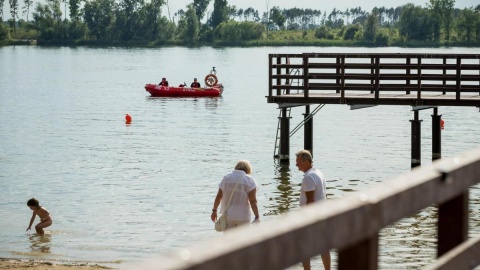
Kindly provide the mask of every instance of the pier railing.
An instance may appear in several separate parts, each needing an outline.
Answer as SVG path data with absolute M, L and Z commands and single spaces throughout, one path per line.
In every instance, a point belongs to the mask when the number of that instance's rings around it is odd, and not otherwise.
M 284 269 L 303 260 L 330 250 L 338 250 L 338 269 L 378 269 L 379 231 L 387 226 L 401 219 L 412 215 L 430 206 L 438 207 L 437 253 L 439 258 L 428 269 L 472 269 L 480 263 L 480 239 L 468 239 L 468 196 L 470 187 L 480 182 L 480 149 L 476 149 L 451 158 L 442 159 L 434 162 L 431 166 L 421 167 L 384 182 L 373 188 L 341 199 L 324 201 L 298 210 L 270 222 L 266 222 L 257 226 L 240 228 L 229 232 L 210 241 L 186 248 L 181 251 L 147 261 L 139 265 L 137 269 L 243 269 L 255 270 L 266 269 Z
M 305 53 L 301 54 L 269 54 L 269 84 L 268 103 L 291 103 L 302 102 L 332 104 L 356 104 L 367 103 L 371 104 L 428 105 L 478 106 L 480 102 L 480 54 L 364 54 L 344 53 L 340 54 L 330 53 Z M 303 100 L 299 101 L 298 96 L 291 96 L 300 93 Z M 472 95 L 477 99 L 471 100 Z M 292 74 L 292 70 L 299 71 Z M 326 95 L 334 93 L 339 95 Z M 325 95 L 315 97 L 314 95 Z

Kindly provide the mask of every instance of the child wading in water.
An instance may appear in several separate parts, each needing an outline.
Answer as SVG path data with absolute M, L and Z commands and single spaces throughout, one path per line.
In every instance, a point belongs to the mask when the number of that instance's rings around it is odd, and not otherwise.
M 43 207 L 39 205 L 39 201 L 37 199 L 33 198 L 29 200 L 28 199 L 27 205 L 32 211 L 33 209 L 33 213 L 28 229 L 27 227 L 27 231 L 30 230 L 33 223 L 35 219 L 35 216 L 38 215 L 40 219 L 40 223 L 38 223 L 35 227 L 37 233 L 40 234 L 44 234 L 44 232 L 43 228 L 50 226 L 53 222 L 49 212 Z

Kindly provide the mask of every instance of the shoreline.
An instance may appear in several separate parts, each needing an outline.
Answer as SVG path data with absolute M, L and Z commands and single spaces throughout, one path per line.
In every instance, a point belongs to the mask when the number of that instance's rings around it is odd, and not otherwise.
M 11 39 L 0 41 L 0 47 L 17 45 L 26 46 L 45 46 L 60 47 L 64 46 L 79 47 L 94 47 L 98 48 L 107 47 L 142 48 L 191 47 L 207 47 L 216 48 L 247 47 L 251 48 L 256 47 L 283 47 L 287 46 L 294 47 L 339 47 L 352 48 L 356 47 L 383 48 L 443 48 L 478 48 L 479 43 L 472 41 L 415 41 L 417 40 L 405 41 L 397 40 L 384 45 L 375 44 L 374 42 L 362 40 L 341 40 L 319 39 L 302 39 L 293 35 L 288 39 L 259 39 L 244 41 L 240 40 L 232 41 L 223 41 L 201 42 L 194 44 L 186 44 L 181 41 L 126 41 L 114 40 L 110 41 L 88 40 L 39 40 L 35 38 Z
M 103 266 L 98 264 L 78 263 L 54 262 L 46 260 L 30 260 L 24 259 L 4 258 L 0 258 L 0 270 L 6 269 L 27 270 L 48 270 L 52 269 L 57 270 L 94 270 L 117 269 L 112 267 Z

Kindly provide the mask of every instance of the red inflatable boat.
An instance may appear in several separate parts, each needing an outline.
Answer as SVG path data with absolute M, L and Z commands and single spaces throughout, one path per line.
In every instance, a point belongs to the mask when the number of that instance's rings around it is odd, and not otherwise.
M 150 93 L 152 97 L 217 97 L 221 95 L 223 91 L 223 87 L 220 83 L 214 86 L 215 87 L 201 88 L 181 87 L 163 86 L 156 84 L 146 84 L 145 89 Z
M 216 71 L 214 66 L 213 68 L 205 78 L 205 87 L 193 88 L 182 85 L 178 86 L 166 86 L 158 84 L 146 84 L 145 87 L 146 91 L 150 93 L 152 97 L 217 97 L 221 95 L 223 91 L 223 84 L 218 83 L 218 79 L 216 76 Z

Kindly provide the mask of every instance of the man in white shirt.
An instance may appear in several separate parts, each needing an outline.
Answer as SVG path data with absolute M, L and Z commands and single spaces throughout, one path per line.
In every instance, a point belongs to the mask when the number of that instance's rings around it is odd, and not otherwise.
M 326 198 L 326 183 L 325 178 L 322 172 L 318 169 L 312 166 L 313 161 L 311 153 L 307 150 L 302 150 L 296 153 L 296 165 L 300 171 L 305 172 L 304 177 L 302 181 L 300 199 L 300 205 L 302 206 L 322 200 Z M 326 270 L 330 270 L 331 263 L 330 252 L 325 253 L 321 254 L 323 264 Z M 309 259 L 302 262 L 304 270 L 311 270 L 310 259 Z

